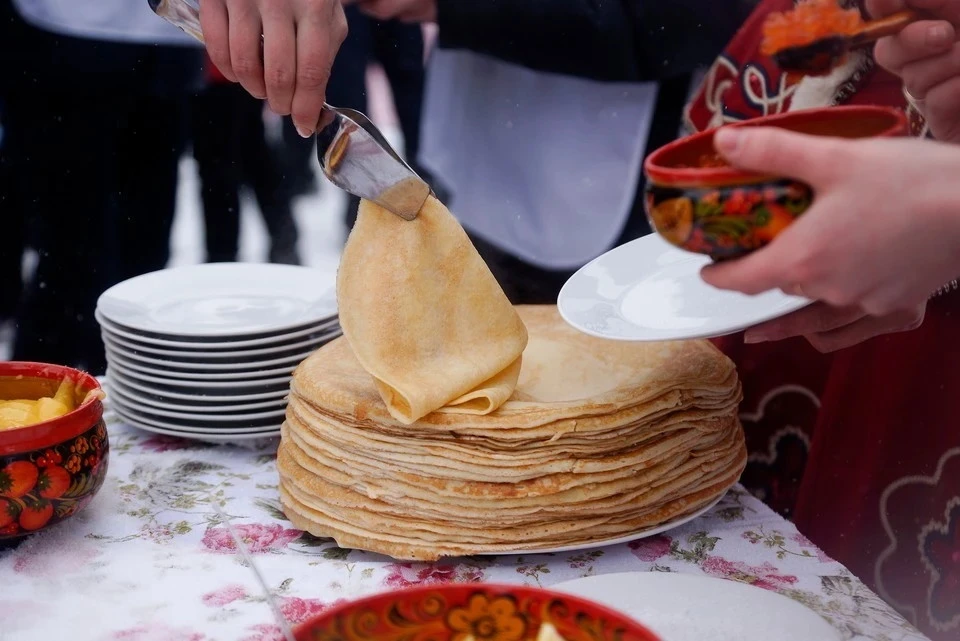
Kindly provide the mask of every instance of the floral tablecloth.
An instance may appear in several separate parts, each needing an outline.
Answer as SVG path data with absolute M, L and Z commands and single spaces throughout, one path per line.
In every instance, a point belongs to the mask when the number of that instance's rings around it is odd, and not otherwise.
M 219 501 L 246 540 L 288 619 L 296 623 L 339 601 L 392 588 L 443 581 L 490 581 L 523 583 L 548 587 L 562 581 L 597 574 L 630 571 L 688 572 L 749 582 L 794 598 L 823 615 L 849 639 L 893 641 L 923 640 L 920 634 L 838 563 L 826 557 L 790 524 L 738 487 L 707 515 L 669 533 L 633 543 L 572 553 L 470 558 L 432 564 L 399 563 L 385 557 L 342 549 L 293 529 L 279 510 L 274 456 L 270 451 L 201 444 L 141 433 L 114 420 L 110 422 L 111 451 L 107 484 L 87 509 L 69 521 L 0 554 L 0 641 L 281 641 L 279 631 L 249 569 L 244 566 L 227 531 L 209 505 L 211 497 Z

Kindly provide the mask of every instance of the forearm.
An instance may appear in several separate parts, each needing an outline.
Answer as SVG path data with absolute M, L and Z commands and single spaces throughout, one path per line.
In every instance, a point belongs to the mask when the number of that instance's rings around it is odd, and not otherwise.
M 471 50 L 534 69 L 609 81 L 632 81 L 655 80 L 687 73 L 712 61 L 746 17 L 756 0 L 515 0 L 437 0 L 440 47 Z

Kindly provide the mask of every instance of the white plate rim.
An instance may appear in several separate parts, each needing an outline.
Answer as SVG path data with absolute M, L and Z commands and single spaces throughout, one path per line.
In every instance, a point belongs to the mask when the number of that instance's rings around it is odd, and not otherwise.
M 255 411 L 247 414 L 243 413 L 238 414 L 227 412 L 203 413 L 178 412 L 165 409 L 147 408 L 137 407 L 137 403 L 134 399 L 130 399 L 117 389 L 111 399 L 114 404 L 119 405 L 134 413 L 159 420 L 167 418 L 210 423 L 265 419 L 285 416 L 286 406 L 279 407 L 266 411 Z
M 336 281 L 336 270 L 310 267 L 264 263 L 234 263 L 207 263 L 169 268 L 137 276 L 112 286 L 99 297 L 97 307 L 108 320 L 133 330 L 169 335 L 220 338 L 253 334 L 284 331 L 328 319 L 337 313 L 335 289 Z M 158 325 L 153 319 L 125 314 L 123 307 L 137 306 L 144 310 L 154 309 L 166 299 L 162 290 L 166 288 L 176 289 L 175 282 L 189 282 L 194 294 L 202 294 L 208 281 L 223 281 L 212 289 L 222 290 L 228 284 L 234 288 L 241 288 L 250 281 L 257 272 L 263 273 L 259 277 L 271 282 L 271 287 L 256 291 L 257 296 L 276 294 L 278 287 L 287 286 L 291 295 L 313 292 L 315 297 L 309 303 L 307 315 L 291 322 L 259 325 L 243 328 L 225 328 Z M 144 292 L 149 292 L 148 298 L 144 298 Z
M 280 385 L 291 382 L 292 374 L 271 378 L 257 380 L 227 381 L 223 382 L 209 381 L 195 381 L 155 376 L 151 374 L 142 374 L 134 372 L 114 362 L 108 362 L 108 367 L 119 372 L 125 376 L 148 382 L 171 387 L 205 389 L 225 389 Z
M 142 395 L 118 382 L 114 379 L 107 382 L 106 389 L 108 396 L 115 394 L 123 398 L 128 399 L 134 404 L 139 404 L 160 409 L 191 411 L 201 414 L 213 414 L 221 412 L 230 412 L 285 407 L 287 403 L 285 396 L 274 400 L 256 402 L 245 404 L 203 404 L 185 405 L 154 400 Z
M 650 234 L 619 246 L 594 259 L 576 271 L 562 287 L 557 300 L 558 311 L 565 322 L 579 331 L 597 338 L 627 342 L 659 342 L 675 340 L 691 340 L 716 338 L 737 333 L 755 325 L 781 317 L 810 305 L 812 301 L 795 297 L 784 297 L 790 300 L 775 311 L 748 317 L 737 322 L 707 330 L 697 331 L 676 330 L 673 334 L 659 334 L 655 336 L 646 337 L 635 335 L 630 336 L 597 330 L 579 320 L 568 306 L 571 296 L 570 291 L 587 272 L 598 264 L 610 260 L 610 256 L 635 252 L 644 245 L 661 246 L 660 254 L 675 253 L 691 261 L 705 257 L 673 247 L 656 234 Z M 618 310 L 612 314 L 624 323 L 635 327 L 641 332 L 645 329 L 637 325 L 619 313 L 619 305 L 623 298 L 615 300 L 598 300 L 599 304 Z M 633 284 L 633 286 L 643 281 L 639 278 Z M 625 292 L 631 290 L 629 286 L 623 288 Z
M 296 361 L 289 366 L 263 370 L 243 371 L 229 371 L 205 373 L 186 371 L 176 371 L 177 375 L 187 380 L 203 381 L 214 380 L 226 380 L 243 381 L 252 376 L 278 376 L 291 374 L 300 361 Z M 163 371 L 168 373 L 172 370 L 155 370 L 146 365 L 135 361 L 126 355 L 120 355 L 107 346 L 106 353 L 108 361 L 116 363 L 128 370 L 139 373 L 150 374 Z
M 627 594 L 625 587 L 619 585 L 622 581 L 655 583 L 659 581 L 668 584 L 672 582 L 709 584 L 715 594 L 736 591 L 741 603 L 746 595 L 756 595 L 766 601 L 780 604 L 791 616 L 803 618 L 808 628 L 815 625 L 818 629 L 812 637 L 820 641 L 841 641 L 843 635 L 830 622 L 813 610 L 782 594 L 733 580 L 685 572 L 630 571 L 601 574 L 564 581 L 550 586 L 551 590 L 586 598 L 619 611 L 634 618 L 643 624 L 643 619 L 631 612 L 615 599 L 605 599 L 599 592 L 604 591 L 608 594 Z M 688 612 L 692 603 L 683 599 L 664 600 L 678 604 L 678 609 Z M 679 591 L 666 586 L 655 586 L 661 591 L 673 594 Z M 604 590 L 602 583 L 614 584 Z M 681 593 L 688 595 L 690 590 L 686 589 Z M 657 603 L 658 607 L 663 607 L 665 603 Z M 632 590 L 637 590 L 635 582 Z M 644 624 L 651 625 L 653 621 Z
M 159 391 L 130 380 L 121 374 L 120 379 L 123 385 L 144 393 L 182 400 L 193 401 L 211 404 L 221 402 L 234 402 L 240 400 L 265 400 L 286 397 L 289 393 L 289 389 L 277 390 L 252 394 L 220 395 L 186 394 L 178 392 Z M 117 376 L 112 373 L 108 364 L 106 376 L 108 381 L 117 380 Z
M 475 556 L 505 556 L 561 553 L 587 550 L 617 545 L 651 537 L 676 528 L 699 518 L 715 507 L 723 498 L 735 483 L 729 486 L 711 503 L 694 513 L 668 522 L 655 527 L 615 538 L 606 540 L 551 548 L 545 548 L 500 552 L 484 552 L 476 553 Z
M 280 430 L 257 433 L 229 435 L 213 433 L 196 434 L 184 433 L 172 430 L 144 425 L 133 421 L 123 416 L 120 412 L 112 411 L 125 425 L 144 432 L 194 441 L 218 444 L 230 444 L 236 441 L 271 439 L 278 438 L 281 434 Z
M 136 411 L 114 401 L 111 407 L 113 411 L 125 418 L 124 419 L 172 431 L 178 431 L 189 434 L 210 434 L 239 435 L 264 432 L 273 430 L 279 432 L 283 420 L 278 420 L 276 428 L 268 426 L 242 427 L 229 427 L 205 426 L 189 427 L 177 425 L 149 417 L 136 416 Z
M 314 353 L 316 349 L 307 350 L 288 357 L 243 363 L 186 363 L 172 360 L 166 361 L 144 357 L 124 351 L 116 347 L 108 341 L 104 341 L 105 349 L 107 356 L 118 356 L 124 360 L 134 362 L 142 368 L 150 369 L 152 373 L 172 374 L 190 376 L 196 376 L 198 372 L 211 374 L 230 373 L 256 376 L 276 368 L 292 371 L 299 363 Z M 262 368 L 271 368 L 266 370 Z
M 309 335 L 313 333 L 326 330 L 339 325 L 339 317 L 336 315 L 319 323 L 311 324 L 302 328 L 258 338 L 239 340 L 214 340 L 180 341 L 156 338 L 152 336 L 137 333 L 117 324 L 104 316 L 99 310 L 95 310 L 95 318 L 102 328 L 108 328 L 112 334 L 121 337 L 125 340 L 139 342 L 157 348 L 170 348 L 174 350 L 187 351 L 202 349 L 243 349 L 279 343 Z
M 137 350 L 159 356 L 169 356 L 173 358 L 209 358 L 213 359 L 234 358 L 248 358 L 273 354 L 323 345 L 338 337 L 342 334 L 339 324 L 333 331 L 300 341 L 267 347 L 257 347 L 253 349 L 244 349 L 217 351 L 203 350 L 168 350 L 139 345 L 134 341 L 117 336 L 107 326 L 100 324 L 100 333 L 105 342 L 109 340 L 118 346 L 128 350 Z

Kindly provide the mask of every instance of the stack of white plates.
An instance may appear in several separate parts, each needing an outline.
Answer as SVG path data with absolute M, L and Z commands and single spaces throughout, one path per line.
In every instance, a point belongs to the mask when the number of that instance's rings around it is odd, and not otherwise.
M 280 433 L 292 371 L 300 362 L 319 347 L 340 335 L 336 306 L 335 271 L 267 264 L 222 263 L 175 268 L 143 275 L 113 286 L 100 297 L 96 313 L 107 353 L 109 405 L 124 420 L 134 426 L 155 433 L 222 442 L 269 437 Z

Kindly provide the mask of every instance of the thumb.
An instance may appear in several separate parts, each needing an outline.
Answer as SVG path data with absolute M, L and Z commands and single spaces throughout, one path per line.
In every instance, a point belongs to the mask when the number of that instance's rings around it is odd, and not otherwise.
M 798 134 L 776 128 L 775 127 L 725 127 L 718 130 L 714 137 L 714 147 L 729 163 L 738 168 L 765 174 L 792 178 L 817 186 L 829 178 L 828 167 L 835 166 L 838 145 L 831 138 Z

